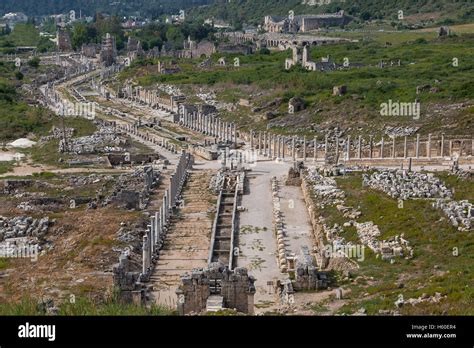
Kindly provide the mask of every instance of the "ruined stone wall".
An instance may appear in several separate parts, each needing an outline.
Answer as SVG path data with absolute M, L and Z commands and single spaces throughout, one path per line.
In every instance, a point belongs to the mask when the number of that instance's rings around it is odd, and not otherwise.
M 310 219 L 313 231 L 313 235 L 316 246 L 318 250 L 318 264 L 323 270 L 327 265 L 329 260 L 326 257 L 324 253 L 324 234 L 323 227 L 319 224 L 318 219 L 318 215 L 313 201 L 311 197 L 311 188 L 306 178 L 302 175 L 302 182 L 301 186 L 303 195 Z
M 119 263 L 113 267 L 113 283 L 116 288 L 121 289 L 119 294 L 121 302 L 128 303 L 132 303 L 141 304 L 144 299 L 144 291 L 138 289 L 136 284 L 139 278 L 140 273 L 131 271 L 130 256 L 122 254 L 119 259 Z
M 253 314 L 254 303 L 253 298 L 255 291 L 254 278 L 249 276 L 246 268 L 237 268 L 230 270 L 221 263 L 212 263 L 209 268 L 193 270 L 191 274 L 185 274 L 182 278 L 182 285 L 177 289 L 178 303 L 177 307 L 179 315 L 184 315 L 192 313 L 199 313 L 205 310 L 207 305 L 207 300 L 212 293 L 223 297 L 223 303 L 225 308 L 235 309 L 239 312 L 244 313 Z

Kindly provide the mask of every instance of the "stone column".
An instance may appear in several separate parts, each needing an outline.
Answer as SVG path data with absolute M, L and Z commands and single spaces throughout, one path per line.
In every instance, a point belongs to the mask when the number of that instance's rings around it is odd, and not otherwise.
M 416 158 L 419 158 L 419 150 L 420 140 L 420 136 L 421 135 L 417 134 L 416 139 L 416 143 L 415 154 Z
M 250 149 L 253 150 L 254 146 L 254 131 L 252 130 L 250 130 Z
M 369 154 L 369 158 L 372 159 L 373 157 L 373 135 L 370 135 L 369 138 L 369 149 L 370 153 Z
M 147 266 L 148 256 L 148 237 L 146 233 L 143 237 L 142 244 L 143 242 L 142 249 L 142 274 L 145 275 L 147 274 L 148 264 Z
M 430 158 L 431 158 L 431 135 L 432 137 L 431 132 L 429 135 L 428 133 L 427 149 L 427 157 Z
M 270 159 L 273 159 L 273 134 L 271 133 L 268 134 L 268 140 L 267 138 L 268 144 L 268 155 Z
M 278 154 L 277 153 L 277 139 L 278 141 L 277 135 L 274 135 L 273 138 L 273 157 L 276 158 L 277 158 Z
M 325 158 L 327 157 L 328 151 L 328 136 L 326 133 L 325 138 Z
M 267 132 L 264 132 L 263 137 L 263 155 L 266 156 L 267 156 L 267 152 L 266 148 L 267 142 Z
M 292 139 L 292 155 L 293 161 L 296 161 L 296 145 L 295 136 L 293 136 Z
M 381 142 L 380 153 L 379 157 L 383 159 L 384 157 L 384 138 L 382 135 Z
M 286 143 L 286 137 L 282 137 L 282 156 L 283 160 L 285 159 Z
M 155 212 L 155 218 L 154 220 L 155 224 L 154 228 L 155 232 L 155 242 L 158 242 L 160 239 L 159 221 L 159 213 L 157 212 Z
M 163 202 L 161 207 L 160 210 L 160 230 L 163 231 L 166 226 L 166 221 L 165 210 L 164 199 L 163 197 Z
M 440 156 L 443 157 L 444 157 L 444 134 L 442 134 L 441 137 L 441 143 Z
M 154 219 L 156 218 L 153 216 L 151 216 L 150 219 L 150 226 L 149 224 L 150 229 L 151 243 L 150 242 L 151 253 L 153 254 L 156 241 L 155 223 Z
M 280 159 L 281 157 L 281 148 L 280 139 L 280 135 L 278 135 L 276 140 L 277 144 L 277 156 L 276 154 L 277 159 Z
M 339 160 L 339 138 L 337 135 L 335 139 L 335 143 L 336 149 L 335 147 L 336 155 L 335 153 L 336 159 L 336 165 L 338 164 Z
M 361 158 L 362 152 L 361 154 L 362 150 L 362 137 L 363 136 L 359 135 L 358 140 L 358 157 L 359 161 Z
M 396 144 L 395 135 L 393 135 L 392 142 L 392 158 L 395 159 L 396 157 Z
M 406 152 L 408 151 L 407 144 L 407 136 L 405 136 L 404 139 L 404 158 L 407 158 L 408 153 Z
M 263 132 L 259 131 L 258 136 L 258 154 L 261 155 L 262 155 L 262 133 Z

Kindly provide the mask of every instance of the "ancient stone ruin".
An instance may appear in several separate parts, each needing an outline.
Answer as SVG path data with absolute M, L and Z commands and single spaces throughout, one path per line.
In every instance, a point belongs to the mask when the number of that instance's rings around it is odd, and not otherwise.
M 208 308 L 208 304 L 222 303 L 222 309 L 226 308 L 233 309 L 239 312 L 249 314 L 253 314 L 254 303 L 253 298 L 255 293 L 254 278 L 248 275 L 247 269 L 243 268 L 236 268 L 232 270 L 220 263 L 210 263 L 209 268 L 193 270 L 191 274 L 187 274 L 182 277 L 182 284 L 176 292 L 178 297 L 178 314 L 183 315 L 194 313 L 200 313 Z

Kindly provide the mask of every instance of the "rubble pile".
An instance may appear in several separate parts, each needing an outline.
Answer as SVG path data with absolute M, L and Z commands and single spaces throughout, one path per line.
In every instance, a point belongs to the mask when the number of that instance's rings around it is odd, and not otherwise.
M 336 205 L 336 209 L 346 218 L 351 219 L 342 226 L 336 223 L 332 226 L 328 226 L 323 217 L 319 216 L 319 223 L 323 228 L 326 239 L 336 250 L 347 248 L 354 245 L 347 241 L 341 235 L 344 231 L 344 227 L 356 227 L 357 234 L 362 244 L 367 246 L 377 254 L 381 255 L 383 259 L 391 259 L 396 256 L 413 256 L 413 250 L 408 241 L 403 238 L 403 235 L 391 237 L 387 240 L 380 241 L 378 238 L 381 234 L 379 228 L 372 221 L 361 223 L 355 221 L 363 214 L 360 211 L 352 207 L 344 205 L 345 193 L 337 187 L 336 181 L 332 178 L 323 176 L 314 169 L 307 171 L 306 177 L 312 184 L 313 192 L 316 198 L 315 204 L 323 209 L 325 205 Z
M 220 170 L 219 170 L 215 176 L 214 174 L 211 178 L 209 186 L 209 189 L 213 192 L 217 194 L 222 189 L 226 176 L 224 171 Z
M 381 234 L 378 226 L 371 221 L 368 222 L 360 223 L 354 222 L 353 224 L 356 228 L 360 241 L 378 255 L 380 254 L 383 260 L 390 260 L 397 256 L 403 257 L 406 256 L 406 258 L 413 256 L 413 250 L 408 240 L 404 239 L 404 234 L 392 236 L 389 239 L 380 241 L 378 238 Z
M 320 217 L 319 216 L 319 221 L 323 227 L 324 233 L 327 240 L 330 244 L 338 246 L 345 245 L 350 245 L 350 242 L 346 242 L 345 240 L 340 234 L 344 232 L 344 231 L 343 227 L 336 223 L 331 227 L 326 224 L 324 218 Z
M 337 210 L 341 212 L 345 218 L 348 218 L 353 220 L 358 218 L 361 216 L 361 212 L 356 209 L 352 207 L 346 206 L 340 204 L 336 206 Z
M 328 204 L 332 205 L 337 204 L 342 204 L 345 194 L 342 190 L 338 189 L 336 182 L 333 178 L 325 177 L 320 174 L 315 170 L 308 170 L 306 175 L 306 179 L 310 182 L 312 186 L 312 190 L 314 194 L 317 199 L 316 205 L 323 207 Z
M 419 129 L 419 127 L 407 127 L 401 126 L 397 127 L 387 126 L 385 129 L 385 134 L 391 137 L 396 136 L 394 137 L 410 136 L 416 133 Z
M 467 231 L 471 229 L 474 221 L 474 205 L 466 200 L 458 201 L 449 201 L 441 199 L 437 199 L 435 203 L 433 203 L 433 207 L 440 209 L 448 216 L 449 220 L 453 226 L 457 227 L 461 231 Z
M 54 126 L 53 126 L 50 132 L 50 135 L 41 137 L 39 141 L 44 142 L 49 141 L 55 139 L 61 139 L 65 137 L 68 138 L 72 138 L 74 134 L 75 130 L 74 128 L 65 127 L 64 130 L 58 127 Z
M 25 211 L 26 212 L 35 210 L 35 207 L 28 202 L 29 201 L 24 201 L 17 205 L 17 208 Z
M 171 96 L 178 96 L 183 95 L 183 94 L 179 88 L 175 86 L 166 84 L 159 84 L 158 86 L 157 84 L 157 89 Z
M 113 176 L 109 175 L 101 174 L 94 174 L 96 173 L 85 176 L 69 176 L 68 178 L 68 182 L 70 186 L 86 186 L 94 184 L 101 182 L 105 182 L 113 180 Z
M 160 173 L 158 171 L 154 171 L 152 167 L 146 167 L 142 169 L 137 169 L 132 173 L 126 173 L 122 174 L 116 178 L 114 186 L 110 195 L 109 195 L 101 202 L 102 206 L 106 206 L 109 204 L 114 202 L 128 209 L 136 209 L 134 210 L 144 209 L 148 203 L 150 191 L 157 183 L 160 177 Z
M 30 188 L 34 188 L 37 190 L 48 190 L 53 189 L 60 188 L 60 186 L 50 183 L 46 181 L 35 180 L 25 179 L 7 179 L 3 181 L 3 193 L 5 194 L 12 195 L 16 198 L 20 198 L 32 196 L 37 196 L 42 195 L 45 193 L 37 192 L 24 192 L 25 189 Z
M 433 174 L 429 173 L 408 172 L 404 170 L 382 170 L 384 171 L 375 172 L 371 175 L 365 174 L 363 176 L 363 185 L 385 192 L 391 197 L 406 200 L 412 198 L 452 198 L 452 192 L 437 178 Z
M 357 233 L 361 242 L 368 247 L 373 251 L 377 253 L 379 251 L 380 243 L 377 239 L 381 234 L 379 229 L 377 225 L 376 225 L 371 221 L 368 222 L 360 223 L 355 222 L 354 225 L 356 227 Z
M 474 177 L 474 172 L 471 170 L 469 170 L 463 169 L 456 165 L 454 165 L 451 169 L 450 175 L 455 175 L 459 178 L 457 179 L 466 180 L 473 179 Z
M 288 270 L 288 266 L 287 255 L 289 254 L 289 250 L 287 250 L 285 240 L 286 234 L 284 230 L 284 224 L 283 217 L 281 211 L 280 201 L 279 194 L 279 185 L 278 181 L 276 177 L 272 177 L 271 182 L 272 197 L 273 207 L 273 222 L 275 231 L 277 238 L 278 256 L 279 268 L 282 273 L 286 273 Z
M 126 140 L 118 135 L 113 127 L 106 126 L 102 126 L 93 135 L 74 138 L 66 139 L 61 139 L 59 143 L 59 152 L 64 152 L 78 154 L 88 154 L 104 152 L 124 152 L 125 150 Z
M 221 110 L 227 110 L 231 111 L 234 109 L 234 105 L 231 103 L 226 103 L 218 101 L 215 92 L 211 91 L 211 92 L 206 93 L 201 90 L 200 91 L 200 92 L 196 94 L 196 96 L 207 104 L 210 105 L 214 106 L 216 109 Z
M 50 221 L 48 217 L 37 219 L 32 217 L 22 216 L 18 216 L 11 218 L 0 216 L 0 241 L 10 238 L 29 237 L 43 237 L 47 233 L 48 229 L 53 222 L 54 224 L 54 220 Z
M 436 292 L 434 296 L 430 296 L 424 292 L 420 297 L 416 298 L 411 298 L 407 300 L 400 298 L 394 303 L 396 307 L 400 308 L 401 307 L 405 304 L 409 304 L 413 306 L 414 306 L 420 303 L 427 302 L 434 303 L 438 303 L 444 298 L 446 298 L 446 295 L 443 296 L 440 292 Z

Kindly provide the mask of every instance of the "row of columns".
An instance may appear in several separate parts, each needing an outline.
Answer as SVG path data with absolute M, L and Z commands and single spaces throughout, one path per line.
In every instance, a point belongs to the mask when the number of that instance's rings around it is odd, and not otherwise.
M 224 121 L 214 115 L 208 114 L 207 115 L 197 111 L 190 111 L 182 105 L 179 110 L 179 123 L 187 128 L 216 138 L 221 141 L 237 144 L 237 129 L 235 123 Z
M 293 160 L 300 158 L 306 162 L 308 155 L 312 155 L 314 161 L 318 160 L 318 138 L 316 137 L 309 141 L 304 136 L 302 139 L 295 136 L 286 136 L 276 135 L 269 132 L 258 132 L 250 131 L 248 136 L 251 150 L 258 149 L 258 154 L 272 158 L 284 159 L 286 155 L 291 155 Z M 373 135 L 371 135 L 368 142 L 369 152 L 366 158 L 364 157 L 363 150 L 363 139 L 360 135 L 356 141 L 351 140 L 351 136 L 347 136 L 343 148 L 344 160 L 357 159 L 370 159 L 374 158 L 375 147 Z M 425 156 L 422 158 L 432 158 L 432 153 L 433 145 L 437 144 L 437 157 L 453 156 L 453 142 L 460 142 L 461 152 L 464 147 L 464 142 L 471 142 L 472 146 L 470 156 L 474 154 L 474 139 L 449 140 L 448 152 L 446 154 L 445 145 L 445 137 L 443 134 L 440 140 L 432 141 L 432 135 L 428 133 L 428 137 L 425 143 Z M 380 139 L 378 158 L 408 158 L 409 156 L 409 150 L 408 137 L 404 135 L 403 146 L 403 156 L 397 156 L 397 137 L 391 137 L 391 148 L 389 156 L 386 157 L 386 145 L 384 136 Z M 421 154 L 422 144 L 418 133 L 413 143 L 413 157 L 418 158 L 422 157 Z M 337 135 L 334 139 L 334 147 L 336 158 L 340 155 L 340 139 Z M 325 159 L 331 146 L 328 136 L 324 137 L 324 157 Z M 351 143 L 356 147 L 354 157 L 352 154 Z M 307 146 L 312 143 L 312 152 L 308 153 Z M 297 150 L 297 143 L 300 144 L 300 151 Z M 470 154 L 467 150 L 465 156 Z M 297 152 L 302 152 L 299 157 Z
M 126 125 L 116 125 L 116 128 L 126 132 L 134 135 L 161 147 L 173 153 L 178 153 L 178 149 L 176 144 L 172 144 L 169 140 L 163 137 L 158 137 L 159 141 L 156 136 L 151 136 L 148 132 L 144 133 L 139 131 L 139 127 L 136 125 L 132 125 L 128 124 Z
M 164 193 L 162 200 L 162 204 L 160 208 L 154 215 L 150 217 L 150 222 L 143 237 L 142 252 L 142 267 L 141 280 L 147 280 L 152 271 L 153 259 L 157 252 L 162 246 L 166 232 L 169 226 L 171 216 L 178 200 L 187 177 L 188 171 L 193 165 L 193 157 L 188 153 L 183 152 L 180 158 L 176 169 L 170 179 L 170 184 L 168 188 Z
M 123 87 L 122 90 L 125 99 L 126 99 L 147 105 L 152 108 L 165 110 L 171 112 L 175 112 L 177 108 L 177 103 L 171 95 L 169 98 L 164 98 L 159 96 L 157 90 L 148 90 L 138 86 L 133 87 L 132 85 L 128 84 Z M 180 97 L 176 97 L 176 99 L 180 99 Z

